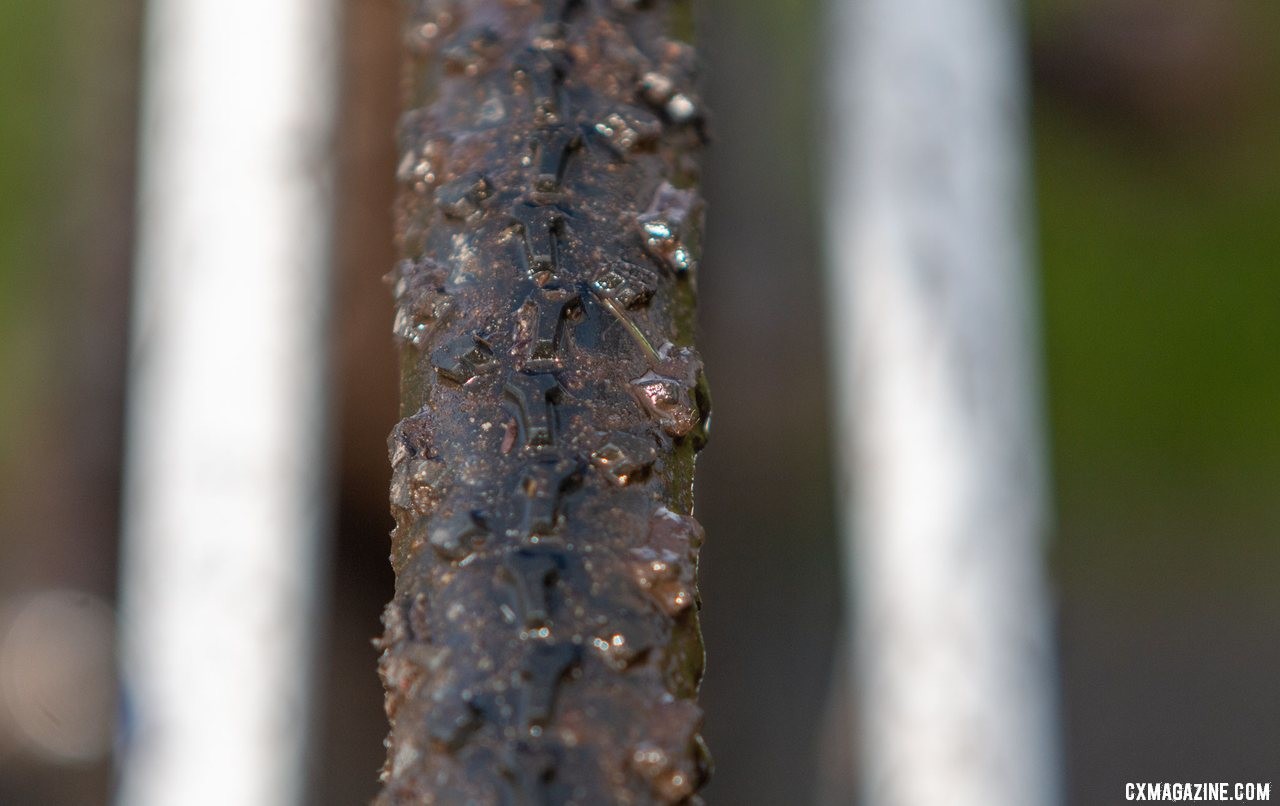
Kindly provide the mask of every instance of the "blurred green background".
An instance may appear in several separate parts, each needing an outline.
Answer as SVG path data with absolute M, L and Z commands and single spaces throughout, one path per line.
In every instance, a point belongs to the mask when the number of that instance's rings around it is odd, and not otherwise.
M 1278 780 L 1280 764 L 1280 261 L 1280 5 L 1246 0 L 1035 0 L 1027 10 L 1042 308 L 1057 523 L 1050 559 L 1057 600 L 1069 803 L 1118 802 L 1125 780 Z M 823 29 L 813 0 L 708 0 L 701 9 L 707 94 L 717 116 L 706 184 L 712 212 L 702 287 L 704 348 L 717 394 L 716 434 L 701 466 L 700 515 L 711 536 L 704 562 L 708 737 L 719 764 L 709 803 L 769 805 L 846 797 L 848 748 L 833 739 L 844 713 L 829 691 L 839 621 L 818 257 Z M 7 0 L 0 13 L 0 630 L 32 592 L 61 587 L 113 599 L 125 328 L 130 251 L 140 12 L 137 1 Z M 380 694 L 368 643 L 389 590 L 383 437 L 395 417 L 388 301 L 378 279 L 388 268 L 396 85 L 394 0 L 348 0 L 339 261 L 342 305 L 335 334 L 340 383 L 340 512 L 324 680 L 327 688 L 315 802 L 345 804 L 368 799 L 381 754 Z M 0 804 L 104 803 L 110 783 L 106 756 L 72 760 L 31 738 L 0 700 Z

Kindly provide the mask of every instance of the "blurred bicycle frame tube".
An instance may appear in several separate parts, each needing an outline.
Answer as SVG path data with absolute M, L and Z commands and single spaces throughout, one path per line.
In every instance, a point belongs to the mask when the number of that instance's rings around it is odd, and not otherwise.
M 326 553 L 328 432 L 326 427 L 327 317 L 331 254 L 331 144 L 337 93 L 337 0 L 150 0 L 146 20 L 140 195 L 128 407 L 121 599 L 124 716 L 119 803 L 131 806 L 286 806 L 303 803 L 319 581 Z

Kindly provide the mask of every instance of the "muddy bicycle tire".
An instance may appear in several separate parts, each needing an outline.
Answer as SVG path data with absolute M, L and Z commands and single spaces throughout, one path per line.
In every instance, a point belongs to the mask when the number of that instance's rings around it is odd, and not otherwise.
M 700 359 L 692 346 L 701 215 L 697 155 L 705 138 L 686 3 L 659 0 L 413 0 L 406 32 L 408 110 L 401 121 L 397 237 L 404 258 L 392 273 L 402 365 L 402 419 L 389 437 L 396 595 L 385 611 L 380 664 L 391 728 L 379 804 L 694 804 L 709 772 L 696 697 L 704 665 L 695 568 L 704 533 L 692 516 L 694 455 L 705 443 L 710 407 Z

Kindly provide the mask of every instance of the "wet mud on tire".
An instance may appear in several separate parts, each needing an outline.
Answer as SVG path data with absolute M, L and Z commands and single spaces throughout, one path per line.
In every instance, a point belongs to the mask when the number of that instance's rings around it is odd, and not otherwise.
M 711 410 L 701 362 L 691 343 L 701 214 L 696 155 L 705 138 L 703 111 L 694 87 L 694 51 L 677 36 L 690 15 L 685 4 L 652 0 L 415 0 L 405 30 L 407 110 L 401 122 L 397 232 L 403 259 L 392 272 L 402 364 L 402 418 L 389 438 L 396 596 L 385 611 L 380 665 L 391 728 L 379 804 L 693 804 L 709 770 L 695 701 L 703 665 L 695 571 L 704 532 L 691 515 L 694 456 L 704 443 Z

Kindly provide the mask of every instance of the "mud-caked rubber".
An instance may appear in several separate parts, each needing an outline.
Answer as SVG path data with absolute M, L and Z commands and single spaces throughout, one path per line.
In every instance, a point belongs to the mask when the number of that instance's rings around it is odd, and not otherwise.
M 402 119 L 397 231 L 404 260 L 392 271 L 402 360 L 402 417 L 389 439 L 396 595 L 385 611 L 380 665 L 391 728 L 379 804 L 693 804 L 709 770 L 696 697 L 704 663 L 695 581 L 702 530 L 692 516 L 694 455 L 705 441 L 710 412 L 701 361 L 691 345 L 701 214 L 696 155 L 704 139 L 704 113 L 694 87 L 694 51 L 679 35 L 690 17 L 686 4 L 657 0 L 415 0 L 406 30 L 408 111 Z

